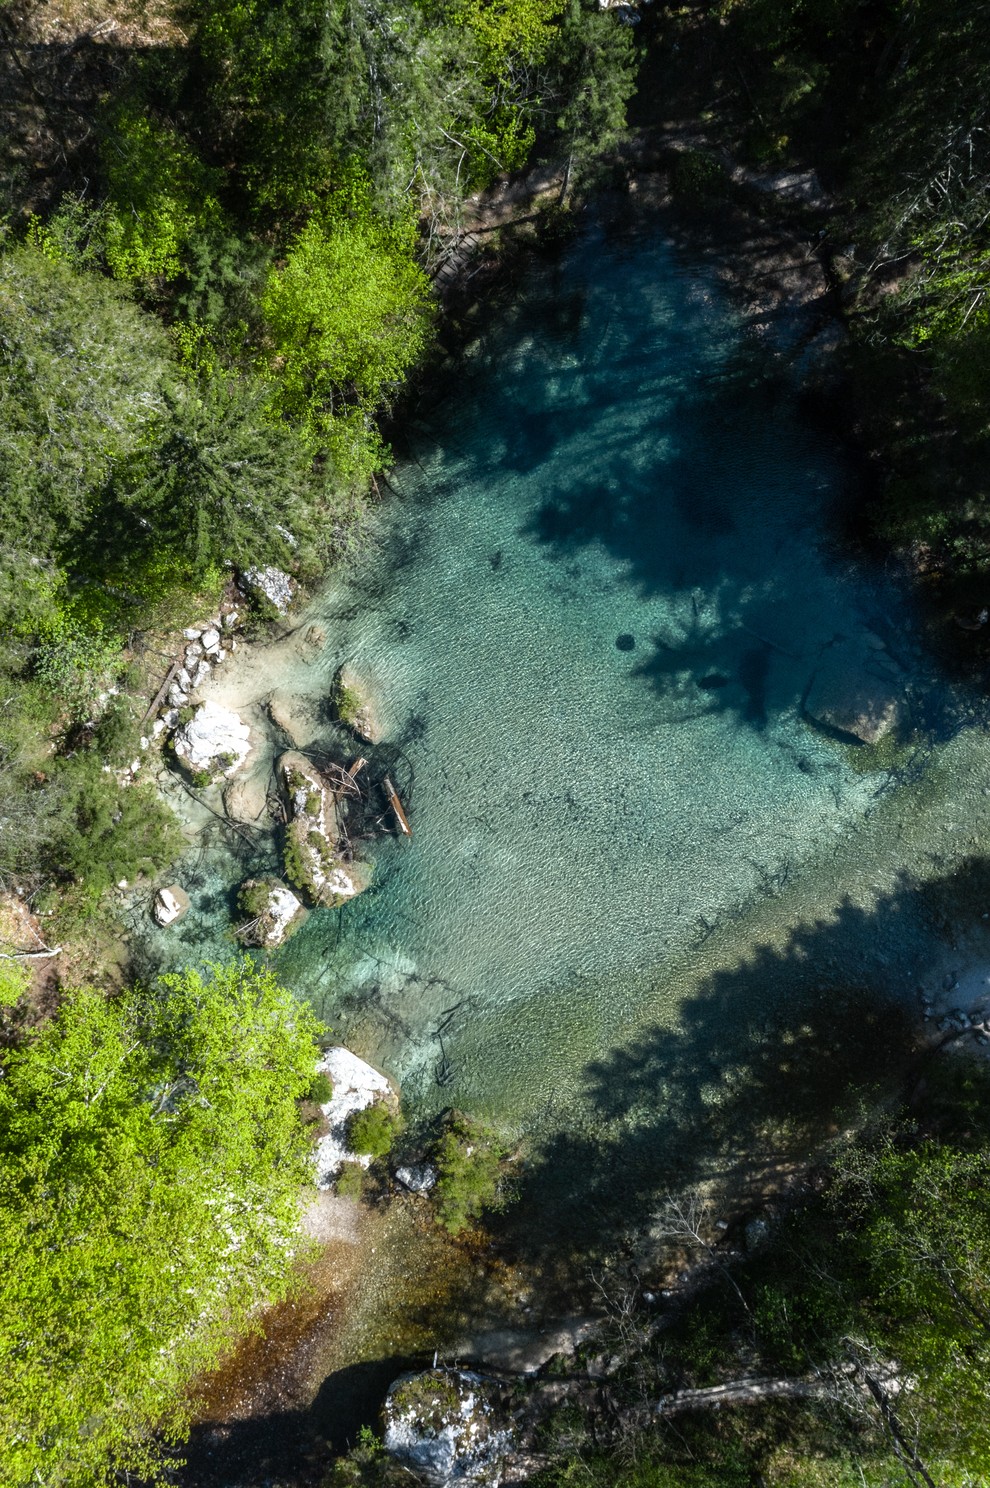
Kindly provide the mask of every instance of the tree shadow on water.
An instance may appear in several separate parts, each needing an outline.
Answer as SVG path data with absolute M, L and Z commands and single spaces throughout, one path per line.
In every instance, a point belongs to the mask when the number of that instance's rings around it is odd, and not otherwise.
M 898 1097 L 921 1051 L 914 989 L 944 932 L 947 902 L 979 901 L 990 889 L 990 860 L 978 860 L 949 879 L 922 884 L 905 880 L 868 910 L 846 900 L 834 916 L 794 928 L 782 950 L 761 945 L 735 967 L 711 973 L 683 1000 L 677 1025 L 650 1027 L 587 1066 L 584 1093 L 569 1112 L 566 1126 L 535 1142 L 515 1203 L 501 1221 L 499 1240 L 513 1256 L 534 1267 L 550 1292 L 573 1296 L 574 1284 L 605 1258 L 643 1242 L 667 1194 L 710 1182 L 729 1209 L 740 1213 L 876 1103 Z

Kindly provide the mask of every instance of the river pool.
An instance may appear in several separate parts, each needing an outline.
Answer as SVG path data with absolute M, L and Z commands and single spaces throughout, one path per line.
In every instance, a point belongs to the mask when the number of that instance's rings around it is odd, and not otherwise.
M 311 716 L 316 746 L 345 757 L 348 747 L 324 709 L 336 666 L 349 660 L 374 688 L 385 730 L 376 765 L 391 770 L 413 821 L 412 841 L 386 837 L 373 846 L 374 887 L 339 911 L 319 910 L 273 958 L 279 973 L 347 1041 L 398 1079 L 409 1107 L 422 1114 L 455 1104 L 542 1136 L 677 1103 L 689 1082 L 730 1079 L 732 1026 L 748 1045 L 790 1015 L 793 982 L 846 996 L 852 983 L 913 998 L 918 958 L 942 955 L 935 919 L 912 888 L 957 861 L 986 818 L 982 727 L 933 727 L 932 718 L 966 720 L 966 700 L 931 681 L 910 611 L 884 574 L 836 545 L 834 516 L 857 480 L 837 441 L 805 419 L 793 386 L 722 286 L 717 272 L 652 219 L 618 233 L 593 220 L 559 260 L 535 267 L 512 302 L 486 321 L 432 414 L 415 425 L 357 562 L 318 592 L 287 642 L 248 649 L 213 686 L 256 727 L 258 769 L 268 771 L 274 748 L 263 704 L 274 690 Z M 891 671 L 909 723 L 902 747 L 874 756 L 812 727 L 801 702 L 823 655 L 850 643 Z M 179 873 L 194 901 L 183 926 L 144 941 L 157 963 L 235 954 L 227 934 L 234 887 L 250 865 L 270 858 L 274 838 L 253 855 L 217 827 Z M 628 1053 L 649 1037 L 653 1075 L 620 1094 Z M 698 1074 L 699 1049 L 716 1071 Z

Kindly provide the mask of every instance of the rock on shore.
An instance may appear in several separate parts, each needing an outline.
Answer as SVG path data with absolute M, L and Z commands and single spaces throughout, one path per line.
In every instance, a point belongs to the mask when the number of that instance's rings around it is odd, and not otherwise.
M 292 602 L 296 588 L 295 581 L 280 568 L 269 566 L 248 568 L 242 575 L 242 584 L 251 593 L 264 599 L 282 616 L 287 612 Z
M 340 802 L 313 765 L 301 753 L 289 752 L 280 758 L 279 767 L 289 799 L 291 816 L 287 830 L 286 853 L 286 875 L 312 902 L 333 906 L 352 898 L 367 886 L 368 874 L 365 865 L 345 861 L 338 848 L 341 839 Z
M 372 698 L 372 689 L 350 664 L 345 663 L 338 669 L 334 680 L 333 705 L 337 718 L 360 739 L 369 744 L 378 743 L 381 737 L 381 730 Z
M 229 779 L 244 765 L 250 751 L 250 730 L 237 714 L 213 702 L 206 702 L 197 707 L 189 721 L 177 727 L 173 740 L 175 755 L 193 776 L 206 772 L 211 776 L 221 775 Z
M 320 1107 L 329 1129 L 318 1141 L 315 1154 L 316 1186 L 320 1189 L 330 1188 L 344 1164 L 349 1162 L 368 1167 L 371 1161 L 370 1156 L 354 1154 L 347 1145 L 347 1126 L 352 1115 L 382 1098 L 395 1105 L 396 1098 L 389 1080 L 372 1066 L 342 1046 L 335 1046 L 325 1052 L 318 1063 L 317 1071 L 327 1075 L 333 1087 L 332 1098 Z
M 512 1443 L 510 1432 L 498 1423 L 489 1387 L 478 1374 L 462 1370 L 438 1368 L 421 1373 L 402 1374 L 391 1386 L 384 1407 L 384 1446 L 393 1458 L 433 1488 L 451 1488 L 455 1485 L 473 1485 L 477 1488 L 496 1488 L 501 1481 L 503 1460 Z
M 179 921 L 190 909 L 190 900 L 188 894 L 177 883 L 158 889 L 152 908 L 152 915 L 158 925 L 164 928 Z
M 305 915 L 303 904 L 292 891 L 276 880 L 252 880 L 242 885 L 238 898 L 238 908 L 247 919 L 237 932 L 243 944 L 273 949 L 282 943 Z

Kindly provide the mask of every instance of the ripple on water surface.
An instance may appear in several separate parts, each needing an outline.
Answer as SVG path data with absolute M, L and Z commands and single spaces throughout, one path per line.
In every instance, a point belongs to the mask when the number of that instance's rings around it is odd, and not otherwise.
M 394 478 L 402 496 L 384 509 L 377 539 L 346 582 L 332 580 L 311 607 L 329 637 L 323 656 L 268 685 L 323 694 L 343 658 L 375 680 L 415 838 L 380 846 L 374 890 L 340 912 L 317 912 L 277 957 L 281 974 L 427 1107 L 455 1103 L 520 1118 L 575 1090 L 587 1064 L 644 1019 L 676 1026 L 680 991 L 674 972 L 712 934 L 840 846 L 870 804 L 877 780 L 851 769 L 846 750 L 807 727 L 800 703 L 823 650 L 837 638 L 890 630 L 896 602 L 878 580 L 825 549 L 826 514 L 849 477 L 829 440 L 802 423 L 790 395 L 762 377 L 711 267 L 690 264 L 656 232 L 615 247 L 593 232 L 531 283 L 521 299 L 471 350 L 458 391 L 445 400 Z M 437 1088 L 438 1026 L 455 1079 Z

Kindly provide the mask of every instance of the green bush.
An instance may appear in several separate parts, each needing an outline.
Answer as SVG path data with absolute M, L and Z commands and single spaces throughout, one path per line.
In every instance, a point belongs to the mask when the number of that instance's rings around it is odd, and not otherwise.
M 505 1149 L 494 1131 L 454 1112 L 440 1138 L 434 1155 L 439 1177 L 434 1189 L 438 1221 L 452 1234 L 457 1235 L 486 1210 L 500 1207 L 500 1190 Z
M 341 1197 L 357 1200 L 361 1198 L 364 1190 L 366 1175 L 365 1171 L 361 1164 L 354 1162 L 344 1162 L 336 1182 L 336 1192 Z
M 348 1145 L 355 1154 L 372 1156 L 375 1160 L 386 1156 L 391 1149 L 401 1127 L 401 1121 L 384 1101 L 376 1101 L 371 1105 L 354 1113 L 348 1123 Z
M 35 674 L 38 680 L 61 704 L 71 723 L 85 723 L 98 713 L 121 667 L 120 638 L 91 628 L 67 615 L 60 614 L 45 635 L 35 660 Z M 112 734 L 113 723 L 107 725 Z
M 334 683 L 332 702 L 334 710 L 339 721 L 349 728 L 353 725 L 363 705 L 363 701 L 360 694 L 355 688 L 347 686 L 338 674 Z
M 110 699 L 96 724 L 93 734 L 93 743 L 100 757 L 111 764 L 122 765 L 132 759 L 138 746 L 138 739 L 133 707 L 125 696 L 117 695 Z
M 254 920 L 263 914 L 268 905 L 272 883 L 270 879 L 250 880 L 242 885 L 238 893 L 237 905 L 239 913 L 249 920 Z
M 173 862 L 184 842 L 173 814 L 150 783 L 118 784 L 114 776 L 105 772 L 97 756 L 85 751 L 60 764 L 53 781 L 55 804 L 42 865 L 54 878 L 79 880 L 98 893 L 121 879 L 132 880 L 140 874 L 151 874 Z
M 6 541 L 37 559 L 64 556 L 76 572 L 87 565 L 90 554 L 80 551 L 80 534 L 89 529 L 106 500 L 116 462 L 140 445 L 161 406 L 161 387 L 172 360 L 168 334 L 151 316 L 142 313 L 121 289 L 95 274 L 75 271 L 65 262 L 53 262 L 36 249 L 21 247 L 0 256 L 0 454 L 0 496 Z M 108 556 L 105 544 L 93 558 L 97 573 Z
M 331 1081 L 325 1072 L 319 1072 L 314 1076 L 306 1093 L 306 1097 L 309 1101 L 322 1106 L 326 1104 L 331 1100 L 333 1093 L 333 1087 Z
M 0 960 L 0 1008 L 13 1006 L 25 992 L 30 984 L 31 976 L 26 966 L 15 960 Z

